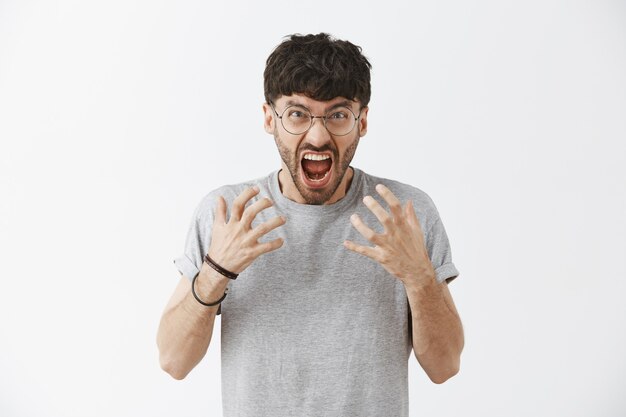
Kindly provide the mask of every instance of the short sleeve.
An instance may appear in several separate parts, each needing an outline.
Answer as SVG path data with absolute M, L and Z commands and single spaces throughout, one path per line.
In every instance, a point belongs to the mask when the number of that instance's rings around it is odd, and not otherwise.
M 210 234 L 214 216 L 213 212 L 213 208 L 210 204 L 208 198 L 204 198 L 196 208 L 192 216 L 187 232 L 183 254 L 173 260 L 175 266 L 180 273 L 192 281 L 200 271 L 204 260 L 204 256 L 208 250 L 210 242 Z M 218 309 L 217 314 L 221 314 L 221 303 Z
M 436 273 L 436 279 L 441 284 L 445 279 L 448 283 L 457 277 L 459 273 L 452 260 L 452 253 L 448 237 L 444 225 L 439 217 L 430 229 L 426 238 L 426 243 L 429 256 Z

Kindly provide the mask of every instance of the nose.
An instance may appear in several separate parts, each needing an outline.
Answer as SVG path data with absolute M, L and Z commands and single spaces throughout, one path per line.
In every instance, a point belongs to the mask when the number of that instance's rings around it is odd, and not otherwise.
M 323 121 L 323 117 L 314 117 L 312 125 L 306 134 L 308 142 L 309 142 L 319 148 L 330 140 L 330 134 L 326 128 Z

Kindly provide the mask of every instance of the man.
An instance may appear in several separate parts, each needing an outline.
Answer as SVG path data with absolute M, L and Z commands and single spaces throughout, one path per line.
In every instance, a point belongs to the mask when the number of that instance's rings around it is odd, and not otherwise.
M 426 193 L 410 185 L 370 175 L 350 165 L 361 136 L 366 135 L 371 65 L 356 45 L 322 34 L 305 36 L 293 35 L 281 43 L 268 58 L 264 75 L 265 97 L 263 108 L 265 130 L 274 136 L 282 161 L 281 169 L 245 183 L 221 186 L 206 195 L 195 210 L 187 236 L 184 254 L 173 261 L 183 275 L 162 317 L 157 339 L 162 368 L 176 379 L 182 379 L 199 363 L 209 346 L 216 314 L 221 314 L 222 395 L 224 416 L 408 416 L 408 361 L 411 351 L 432 381 L 440 384 L 458 372 L 464 332 L 446 283 L 460 274 L 452 262 L 449 240 L 434 203 Z

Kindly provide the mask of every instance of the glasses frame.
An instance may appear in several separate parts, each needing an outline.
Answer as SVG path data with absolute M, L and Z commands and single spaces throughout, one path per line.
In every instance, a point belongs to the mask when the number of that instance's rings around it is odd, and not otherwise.
M 328 133 L 334 136 L 345 136 L 350 134 L 354 129 L 361 115 L 362 109 L 366 106 L 362 106 L 359 110 L 358 116 L 355 116 L 354 112 L 348 107 L 344 105 L 334 107 L 327 111 L 325 115 L 321 116 L 314 116 L 310 110 L 306 107 L 301 105 L 292 105 L 288 106 L 284 109 L 280 115 L 279 115 L 274 106 L 274 103 L 270 102 L 270 106 L 276 115 L 280 120 L 283 127 L 287 132 L 293 135 L 302 135 L 306 133 L 310 130 L 314 123 L 314 119 L 319 118 L 323 120 L 323 124 Z M 329 130 L 326 124 L 328 114 L 332 111 L 341 107 L 348 109 L 354 118 L 354 123 L 351 129 L 347 133 L 339 135 L 334 133 Z M 300 133 L 293 133 L 286 128 L 283 122 L 283 116 L 286 111 L 292 107 L 298 107 L 303 108 L 309 113 L 310 117 L 310 124 L 308 128 L 304 131 Z

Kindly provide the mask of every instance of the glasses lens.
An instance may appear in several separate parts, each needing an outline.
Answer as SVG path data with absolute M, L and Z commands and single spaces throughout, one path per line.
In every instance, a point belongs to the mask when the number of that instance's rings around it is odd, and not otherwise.
M 309 129 L 311 122 L 311 115 L 306 108 L 298 106 L 291 106 L 286 108 L 282 115 L 282 119 L 281 120 L 284 128 L 289 132 L 293 134 L 299 134 L 303 133 Z
M 339 107 L 329 111 L 326 116 L 325 119 L 326 126 L 329 132 L 335 135 L 340 136 L 350 133 L 354 127 L 356 121 L 354 113 L 348 107 Z

